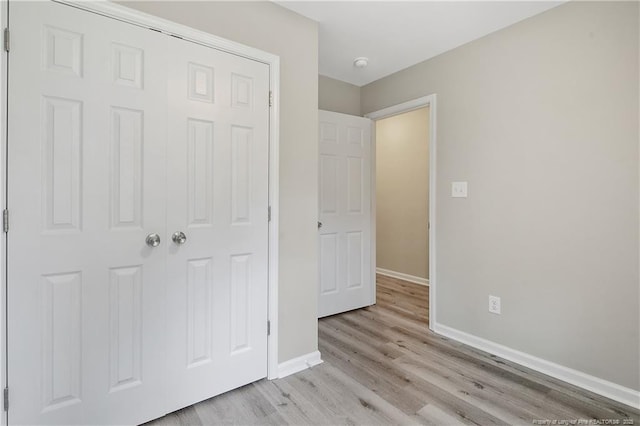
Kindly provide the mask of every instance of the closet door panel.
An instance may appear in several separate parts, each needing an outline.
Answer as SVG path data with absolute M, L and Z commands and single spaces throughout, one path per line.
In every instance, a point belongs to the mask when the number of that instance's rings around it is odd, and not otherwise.
M 166 252 L 165 227 L 166 88 L 167 36 L 54 2 L 10 2 L 12 45 L 9 75 L 8 195 L 12 226 L 8 236 L 8 374 L 11 391 L 10 424 L 118 424 L 143 422 L 164 415 L 165 369 L 165 329 L 165 279 Z M 162 245 L 151 249 L 144 241 L 151 232 L 162 236 Z
M 171 396 L 170 409 L 177 409 L 265 377 L 267 373 L 267 328 L 268 166 L 269 77 L 267 65 L 173 38 L 170 42 L 169 91 L 169 117 L 167 230 L 168 234 L 183 233 L 186 239 L 170 243 L 168 263 L 168 314 L 172 319 L 168 326 L 168 369 L 171 387 L 177 391 Z

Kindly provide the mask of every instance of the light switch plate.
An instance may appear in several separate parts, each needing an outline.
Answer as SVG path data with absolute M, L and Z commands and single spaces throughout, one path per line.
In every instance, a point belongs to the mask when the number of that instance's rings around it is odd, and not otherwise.
M 452 192 L 451 196 L 454 198 L 467 198 L 468 189 L 468 185 L 467 182 L 452 182 Z

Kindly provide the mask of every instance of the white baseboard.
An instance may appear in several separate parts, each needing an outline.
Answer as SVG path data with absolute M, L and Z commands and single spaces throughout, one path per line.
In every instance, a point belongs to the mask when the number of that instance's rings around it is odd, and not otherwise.
M 381 268 L 376 268 L 376 273 L 390 277 L 399 279 L 417 284 L 428 286 L 429 284 L 429 280 L 425 278 L 415 276 L 399 272 L 389 270 Z
M 436 323 L 433 328 L 435 332 L 452 339 L 532 369 L 555 378 L 619 402 L 640 410 L 640 392 L 614 383 L 534 356 L 467 333 L 441 324 Z
M 278 365 L 278 378 L 282 378 L 322 363 L 321 354 L 318 350 L 284 362 Z

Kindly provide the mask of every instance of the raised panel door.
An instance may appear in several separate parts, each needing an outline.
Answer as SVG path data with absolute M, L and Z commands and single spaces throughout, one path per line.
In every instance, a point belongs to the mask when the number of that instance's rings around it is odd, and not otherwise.
M 371 121 L 365 118 L 325 111 L 319 111 L 319 221 L 321 225 L 318 230 L 319 265 L 318 316 L 323 317 L 374 304 L 373 300 L 375 280 L 372 275 L 371 244 L 371 143 L 370 129 Z
M 9 121 L 8 204 L 11 214 L 11 229 L 8 235 L 8 374 L 11 393 L 9 424 L 130 424 L 164 415 L 165 382 L 164 373 L 164 334 L 166 242 L 153 249 L 144 244 L 147 233 L 165 233 L 166 70 L 166 36 L 54 2 L 10 2 L 12 45 L 9 74 Z
M 264 64 L 177 39 L 170 39 L 169 53 L 172 59 L 169 68 L 169 115 L 167 168 L 170 178 L 167 183 L 167 233 L 183 232 L 187 240 L 180 244 L 170 241 L 167 267 L 168 327 L 168 377 L 174 391 L 169 400 L 170 409 L 174 410 L 265 377 L 267 373 L 267 319 L 268 179 L 269 67 Z
M 267 376 L 267 311 L 269 67 L 260 63 L 53 2 L 11 2 L 12 44 L 9 90 L 9 204 L 12 220 L 8 241 L 8 359 L 11 394 L 10 424 L 136 424 Z M 151 248 L 144 240 L 151 233 L 160 235 L 161 245 Z M 173 232 L 183 232 L 187 239 L 172 241 Z

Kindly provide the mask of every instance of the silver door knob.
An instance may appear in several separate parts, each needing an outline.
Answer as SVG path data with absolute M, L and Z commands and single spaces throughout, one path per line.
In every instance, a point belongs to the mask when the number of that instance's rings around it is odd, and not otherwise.
M 317 227 L 318 229 L 322 228 L 323 225 L 322 222 L 318 221 L 317 223 Z
M 145 241 L 148 246 L 151 247 L 156 247 L 160 245 L 161 239 L 160 241 L 160 237 L 158 234 L 152 233 L 147 236 Z
M 174 232 L 176 233 L 172 234 L 172 241 L 176 244 L 180 245 L 185 243 L 187 239 L 186 235 L 182 232 Z

